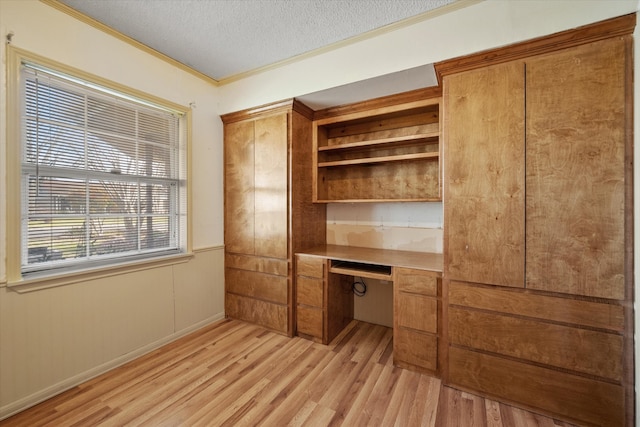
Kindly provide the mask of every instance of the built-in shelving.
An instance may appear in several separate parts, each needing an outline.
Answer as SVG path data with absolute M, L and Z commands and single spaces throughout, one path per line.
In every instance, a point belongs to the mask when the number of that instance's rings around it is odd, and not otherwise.
M 314 145 L 314 202 L 371 202 L 394 201 L 441 201 L 440 164 L 440 97 L 402 103 L 392 104 L 367 110 L 327 117 L 314 121 L 313 129 Z

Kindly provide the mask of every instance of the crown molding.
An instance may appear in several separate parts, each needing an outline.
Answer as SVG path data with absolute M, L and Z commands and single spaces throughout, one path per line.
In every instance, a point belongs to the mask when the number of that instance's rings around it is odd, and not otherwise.
M 220 82 L 154 49 L 94 19 L 64 4 L 57 0 L 41 0 L 39 1 L 78 20 L 110 35 L 126 43 L 174 66 L 215 86 L 219 86 Z
M 296 56 L 251 70 L 219 79 L 218 84 L 224 85 L 269 71 L 273 70 L 311 58 L 348 46 L 370 39 L 428 20 L 483 2 L 484 0 L 458 0 L 453 3 L 438 8 L 364 33 Z
M 38 0 L 41 2 L 95 28 L 170 64 L 215 86 L 221 86 L 296 63 L 367 40 L 425 21 L 480 3 L 486 0 L 458 0 L 453 3 L 423 13 L 370 31 L 281 61 L 219 79 L 215 79 L 188 66 L 88 16 L 62 3 L 58 0 Z
M 442 78 L 447 75 L 471 70 L 492 65 L 526 58 L 588 43 L 594 42 L 608 38 L 623 36 L 633 34 L 636 23 L 636 12 L 618 17 L 582 26 L 503 47 L 487 50 L 476 53 L 439 62 L 434 65 L 438 80 L 442 85 Z

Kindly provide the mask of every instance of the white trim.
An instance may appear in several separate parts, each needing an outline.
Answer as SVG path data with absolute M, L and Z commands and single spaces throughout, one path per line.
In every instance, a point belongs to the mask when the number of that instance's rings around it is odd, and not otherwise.
M 124 263 L 108 265 L 100 268 L 94 267 L 83 270 L 69 272 L 69 271 L 59 274 L 49 274 L 45 276 L 7 282 L 8 288 L 19 293 L 23 293 L 83 282 L 150 269 L 187 262 L 193 258 L 194 253 L 184 253 L 181 254 L 150 258 Z

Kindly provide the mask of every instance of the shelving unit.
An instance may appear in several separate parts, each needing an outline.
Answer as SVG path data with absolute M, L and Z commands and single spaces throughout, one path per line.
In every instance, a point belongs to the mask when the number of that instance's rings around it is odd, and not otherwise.
M 438 97 L 327 117 L 314 121 L 313 126 L 314 157 L 313 161 L 314 183 L 314 202 L 324 203 L 331 202 L 435 201 L 441 201 L 440 156 L 440 98 Z

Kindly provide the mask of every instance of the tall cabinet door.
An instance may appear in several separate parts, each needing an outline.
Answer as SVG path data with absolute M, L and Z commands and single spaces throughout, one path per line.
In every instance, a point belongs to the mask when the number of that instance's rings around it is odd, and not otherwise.
M 291 282 L 288 255 L 289 243 L 288 199 L 289 113 L 285 111 L 265 116 L 232 122 L 225 124 L 225 304 L 225 312 L 230 317 L 256 323 L 276 331 L 289 334 L 293 332 L 291 317 Z
M 526 178 L 527 264 L 527 288 L 613 299 L 625 298 L 624 276 L 625 244 L 625 106 L 627 39 L 619 37 L 527 60 L 527 174 Z
M 254 193 L 254 123 L 250 121 L 241 121 L 225 125 L 225 153 L 224 157 L 225 171 L 225 184 L 224 188 L 225 204 L 225 222 L 224 227 L 226 251 L 233 253 L 254 254 L 255 250 L 254 239 L 255 215 L 254 208 L 255 204 Z
M 286 259 L 288 254 L 288 206 L 287 202 L 288 188 L 288 158 L 287 113 L 266 117 L 255 121 L 255 241 L 255 254 L 260 256 Z
M 444 183 L 445 279 L 517 287 L 524 287 L 524 63 L 517 61 L 447 76 L 444 83 L 444 165 L 446 178 Z

